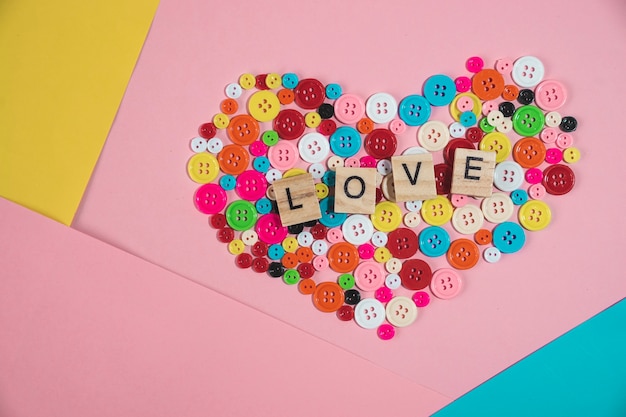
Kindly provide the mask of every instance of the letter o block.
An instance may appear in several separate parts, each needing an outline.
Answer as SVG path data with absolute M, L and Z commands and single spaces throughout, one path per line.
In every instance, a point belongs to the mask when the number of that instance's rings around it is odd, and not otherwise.
M 334 210 L 338 213 L 347 213 L 370 214 L 374 213 L 375 207 L 376 185 L 376 168 L 353 168 L 339 167 L 336 169 L 335 190 L 335 205 Z

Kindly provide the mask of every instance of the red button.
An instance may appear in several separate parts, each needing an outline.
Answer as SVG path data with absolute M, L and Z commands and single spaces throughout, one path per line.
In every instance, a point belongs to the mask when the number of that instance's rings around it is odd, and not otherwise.
M 435 177 L 436 189 L 438 195 L 445 195 L 450 193 L 452 177 L 452 167 L 446 164 L 438 164 L 434 166 Z
M 411 259 L 404 262 L 401 270 L 399 274 L 404 287 L 410 290 L 420 290 L 429 286 L 432 278 L 432 271 L 428 263 L 420 259 Z
M 398 228 L 388 234 L 388 241 L 386 246 L 394 257 L 401 259 L 407 259 L 414 255 L 418 249 L 418 239 L 416 233 L 409 229 L 405 228 Z
M 312 227 L 310 231 L 314 238 L 314 239 L 318 240 L 325 239 L 328 229 L 327 227 L 319 223 Z
M 384 159 L 389 158 L 394 155 L 397 147 L 397 140 L 394 134 L 387 129 L 375 129 L 366 136 L 364 145 L 367 153 L 371 156 L 377 159 Z
M 251 250 L 252 254 L 257 257 L 261 257 L 267 255 L 268 250 L 268 246 L 266 243 L 261 241 L 257 241 L 252 247 Z
M 351 321 L 354 317 L 354 308 L 348 305 L 342 305 L 337 311 L 337 317 L 342 321 Z
M 216 135 L 217 129 L 213 123 L 209 122 L 201 125 L 198 130 L 200 136 L 206 139 L 210 139 L 214 137 Z
M 455 150 L 460 148 L 467 149 L 476 149 L 471 140 L 465 139 L 460 138 L 458 139 L 454 139 L 449 142 L 444 149 L 443 154 L 445 162 L 449 165 L 453 165 L 454 161 L 454 156 Z
M 253 259 L 252 264 L 252 268 L 255 272 L 260 273 L 266 272 L 268 270 L 269 266 L 269 262 L 267 258 L 259 257 Z
M 543 184 L 549 194 L 556 195 L 562 195 L 568 193 L 574 187 L 575 181 L 575 176 L 572 170 L 564 165 L 558 164 L 550 166 L 544 170 L 543 180 Z
M 321 134 L 326 136 L 330 136 L 331 135 L 336 131 L 337 127 L 336 122 L 332 120 L 328 119 L 324 120 L 323 120 L 317 128 L 317 131 Z
M 287 140 L 291 140 L 299 138 L 303 134 L 305 127 L 305 121 L 303 115 L 295 109 L 287 109 L 279 112 L 273 123 L 273 127 L 280 137 Z
M 295 88 L 295 101 L 297 105 L 304 109 L 316 109 L 324 102 L 325 96 L 325 89 L 323 84 L 319 81 L 315 79 L 302 79 Z
M 466 130 L 466 136 L 465 134 L 466 139 L 470 140 L 471 142 L 476 143 L 480 142 L 482 139 L 484 135 L 483 130 L 477 127 L 471 127 Z
M 266 83 L 267 74 L 260 74 L 256 76 L 256 88 L 260 90 L 268 90 L 269 88 Z
M 315 271 L 314 266 L 310 263 L 300 263 L 302 264 L 298 265 L 297 270 L 302 278 L 307 279 L 305 278 L 310 278 L 314 275 Z
M 217 237 L 219 241 L 223 243 L 227 243 L 231 242 L 234 238 L 234 230 L 230 228 L 223 228 L 218 231 Z
M 223 229 L 226 225 L 226 219 L 224 214 L 220 213 L 211 216 L 210 220 L 210 224 L 212 228 L 219 229 Z
M 238 255 L 237 255 L 235 259 L 235 262 L 237 266 L 244 269 L 248 268 L 252 265 L 252 261 L 253 259 L 251 255 L 247 253 L 242 253 Z

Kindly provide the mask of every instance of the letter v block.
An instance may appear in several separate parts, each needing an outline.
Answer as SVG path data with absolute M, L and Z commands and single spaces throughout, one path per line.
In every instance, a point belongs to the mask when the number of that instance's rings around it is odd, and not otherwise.
M 411 155 L 395 156 L 391 158 L 396 201 L 401 202 L 431 199 L 437 196 L 434 173 L 434 167 L 432 154 L 427 153 L 423 154 L 415 154 Z
M 484 151 L 469 149 L 458 148 L 455 152 L 451 193 L 480 197 L 488 197 L 492 195 L 493 187 L 493 181 L 495 166 L 496 153 L 492 151 Z
M 348 213 L 373 214 L 375 210 L 376 190 L 376 168 L 354 168 L 336 167 L 334 211 L 338 213 Z
M 272 185 L 275 194 L 282 225 L 287 226 L 293 225 L 321 218 L 321 213 L 318 200 L 316 195 L 314 182 L 311 174 L 302 174 L 299 175 L 274 181 Z

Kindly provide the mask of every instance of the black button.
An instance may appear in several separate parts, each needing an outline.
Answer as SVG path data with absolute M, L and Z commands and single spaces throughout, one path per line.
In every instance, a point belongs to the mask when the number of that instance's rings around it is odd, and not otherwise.
M 519 94 L 517 100 L 520 104 L 527 105 L 531 104 L 533 102 L 534 98 L 534 92 L 528 89 L 524 89 L 519 92 Z
M 350 289 L 350 290 L 345 291 L 344 300 L 345 298 L 345 303 L 350 305 L 354 305 L 358 304 L 361 299 L 361 296 L 358 290 L 354 289 Z
M 329 119 L 334 116 L 334 106 L 328 103 L 323 103 L 318 109 L 318 113 L 322 119 Z
M 560 129 L 565 132 L 572 132 L 576 130 L 577 126 L 577 121 L 574 117 L 570 116 L 565 116 L 567 117 L 563 117 L 561 122 L 559 126 Z
M 317 224 L 317 220 L 311 220 L 303 223 L 305 227 L 312 227 L 316 225 Z
M 289 226 L 288 227 L 288 232 L 291 234 L 298 234 L 302 232 L 304 228 L 304 224 L 300 223 L 301 224 L 297 224 Z
M 515 110 L 515 106 L 513 103 L 506 101 L 508 102 L 503 102 L 499 104 L 499 111 L 506 117 L 511 117 L 513 114 Z
M 271 262 L 267 271 L 270 276 L 276 278 L 281 277 L 284 273 L 285 269 L 283 265 L 279 262 Z

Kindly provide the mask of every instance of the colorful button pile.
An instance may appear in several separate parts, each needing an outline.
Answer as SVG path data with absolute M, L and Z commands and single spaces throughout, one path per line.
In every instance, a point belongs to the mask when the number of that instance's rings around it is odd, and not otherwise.
M 187 163 L 189 177 L 199 185 L 194 197 L 197 210 L 210 217 L 210 225 L 217 230 L 217 240 L 226 243 L 238 266 L 281 279 L 288 285 L 295 285 L 320 311 L 335 313 L 340 321 L 352 321 L 366 329 L 375 329 L 382 340 L 392 339 L 400 328 L 412 324 L 434 296 L 441 301 L 456 297 L 466 284 L 459 271 L 471 269 L 483 259 L 490 264 L 522 249 L 527 240 L 527 232 L 537 232 L 549 226 L 553 213 L 545 200 L 568 193 L 575 186 L 575 175 L 570 166 L 580 160 L 580 151 L 573 146 L 577 119 L 560 113 L 569 93 L 560 82 L 545 78 L 546 70 L 538 57 L 526 56 L 514 60 L 498 59 L 491 70 L 479 56 L 466 60 L 465 73 L 455 78 L 439 74 L 426 79 L 421 94 L 411 94 L 398 101 L 391 95 L 380 91 L 366 99 L 347 92 L 337 83 L 324 84 L 315 78 L 300 79 L 295 73 L 246 74 L 227 86 L 219 113 L 201 126 L 189 145 L 194 153 Z M 424 201 L 395 202 L 391 156 L 432 152 L 438 197 Z M 344 166 L 377 168 L 376 210 L 370 215 L 334 212 L 335 168 Z M 495 152 L 496 158 L 492 196 L 484 198 L 450 194 L 454 153 L 461 148 Z M 322 218 L 286 227 L 282 226 L 272 182 L 309 172 L 313 176 Z M 434 107 L 445 107 L 449 109 L 449 121 L 430 119 Z M 430 266 L 445 263 L 435 270 Z

